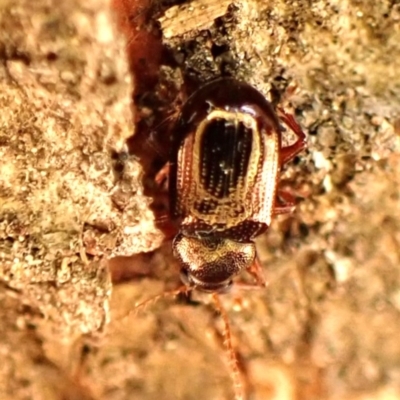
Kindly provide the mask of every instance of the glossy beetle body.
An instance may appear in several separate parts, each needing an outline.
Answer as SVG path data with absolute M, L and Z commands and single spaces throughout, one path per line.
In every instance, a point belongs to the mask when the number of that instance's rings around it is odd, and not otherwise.
M 294 146 L 282 147 L 280 120 L 271 105 L 259 91 L 247 84 L 227 77 L 206 84 L 191 96 L 184 106 L 171 135 L 172 149 L 169 164 L 169 189 L 171 217 L 179 222 L 180 230 L 173 243 L 174 252 L 181 264 L 183 279 L 189 285 L 205 291 L 220 291 L 229 286 L 233 277 L 243 269 L 249 269 L 256 261 L 256 253 L 253 239 L 267 229 L 274 214 L 287 206 L 277 205 L 277 186 L 280 167 L 305 147 L 305 136 L 293 119 L 280 110 L 282 120 L 299 136 Z
M 279 162 L 280 138 L 279 122 L 271 106 L 260 93 L 250 86 L 232 79 L 224 79 L 211 82 L 204 86 L 191 97 L 184 106 L 173 133 L 172 156 L 170 168 L 170 194 L 173 217 L 182 218 L 181 231 L 187 235 L 191 235 L 202 232 L 210 232 L 242 242 L 247 242 L 265 230 L 270 223 L 274 201 Z

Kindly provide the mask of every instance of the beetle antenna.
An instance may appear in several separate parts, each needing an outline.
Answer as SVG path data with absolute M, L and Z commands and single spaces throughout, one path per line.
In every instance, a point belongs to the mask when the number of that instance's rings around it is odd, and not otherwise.
M 228 315 L 223 307 L 219 297 L 217 293 L 213 293 L 212 296 L 217 310 L 220 314 L 222 318 L 224 324 L 223 337 L 224 338 L 223 342 L 229 358 L 229 365 L 231 372 L 231 377 L 233 382 L 235 395 L 235 400 L 243 400 L 245 399 L 243 387 L 241 380 L 241 376 L 240 371 L 238 365 L 238 361 L 232 342 L 232 338 L 230 325 Z
M 177 289 L 172 290 L 163 292 L 163 293 L 156 295 L 141 302 L 136 303 L 133 309 L 134 310 L 129 311 L 127 315 L 125 316 L 127 317 L 133 314 L 136 315 L 140 312 L 146 310 L 149 306 L 153 306 L 155 304 L 161 299 L 168 297 L 175 297 L 181 294 L 185 294 L 186 296 L 190 291 L 194 290 L 192 288 L 185 286 L 187 285 L 183 285 Z

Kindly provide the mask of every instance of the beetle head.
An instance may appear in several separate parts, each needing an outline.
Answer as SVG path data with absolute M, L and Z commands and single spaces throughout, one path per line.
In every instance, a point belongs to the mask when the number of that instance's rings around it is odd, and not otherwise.
M 181 279 L 187 285 L 206 292 L 222 292 L 227 290 L 232 283 L 232 278 L 243 269 L 249 267 L 253 262 L 255 258 L 255 247 L 254 243 L 240 243 L 226 238 L 222 238 L 211 235 L 195 237 L 190 236 L 186 236 L 181 233 L 175 237 L 173 244 L 174 255 L 177 257 L 181 265 Z

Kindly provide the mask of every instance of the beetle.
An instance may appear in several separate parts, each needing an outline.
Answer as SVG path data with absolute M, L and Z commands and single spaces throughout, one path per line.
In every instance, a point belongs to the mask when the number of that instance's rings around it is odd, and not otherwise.
M 234 277 L 244 270 L 252 274 L 259 285 L 266 285 L 256 254 L 254 239 L 267 230 L 274 215 L 291 211 L 296 203 L 290 194 L 278 189 L 279 173 L 283 165 L 291 160 L 306 147 L 306 136 L 293 117 L 280 108 L 275 109 L 258 90 L 247 83 L 231 78 L 220 78 L 207 83 L 192 94 L 183 106 L 170 134 L 170 158 L 155 179 L 160 182 L 164 177 L 168 179 L 169 211 L 171 219 L 177 225 L 179 230 L 172 243 L 173 252 L 180 265 L 182 282 L 190 288 L 212 293 L 226 292 L 232 284 Z M 282 146 L 282 136 L 284 129 L 282 122 L 293 131 L 297 139 L 290 146 Z

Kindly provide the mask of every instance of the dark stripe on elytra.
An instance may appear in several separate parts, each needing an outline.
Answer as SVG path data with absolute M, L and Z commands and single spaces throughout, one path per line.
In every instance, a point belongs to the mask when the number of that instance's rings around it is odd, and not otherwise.
M 199 167 L 201 184 L 208 193 L 220 199 L 228 197 L 231 192 L 236 190 L 240 177 L 246 178 L 248 168 L 253 138 L 251 129 L 246 128 L 241 121 L 235 124 L 235 120 L 228 120 L 220 118 L 210 121 L 206 126 L 202 135 L 202 140 L 200 144 Z

